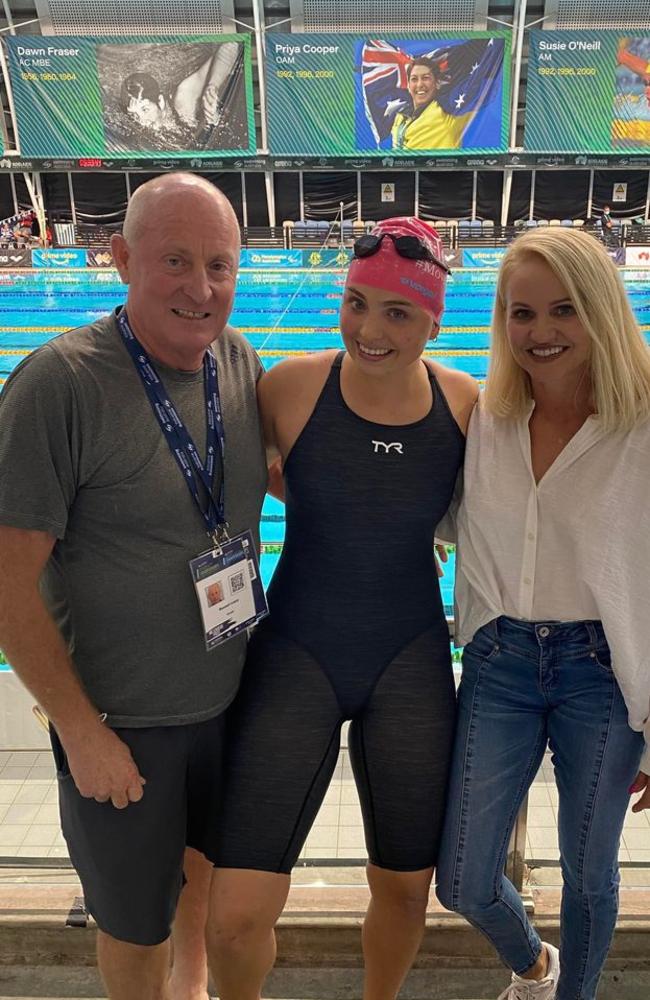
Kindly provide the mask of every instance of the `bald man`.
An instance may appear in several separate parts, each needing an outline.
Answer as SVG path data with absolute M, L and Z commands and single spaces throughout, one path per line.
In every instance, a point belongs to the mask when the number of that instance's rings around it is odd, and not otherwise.
M 262 368 L 250 345 L 226 324 L 232 307 L 239 256 L 239 227 L 230 203 L 211 184 L 186 173 L 156 178 L 139 188 L 130 202 L 122 235 L 114 236 L 111 251 L 128 292 L 126 306 L 88 326 L 65 333 L 32 353 L 13 373 L 0 397 L 0 647 L 51 720 L 52 743 L 58 773 L 62 828 L 89 907 L 98 924 L 98 958 L 109 996 L 115 1000 L 144 1000 L 167 997 L 170 928 L 182 883 L 184 845 L 208 854 L 218 803 L 224 712 L 237 691 L 245 650 L 246 628 L 227 640 L 206 631 L 201 595 L 213 577 L 194 583 L 189 563 L 204 552 L 219 553 L 214 537 L 224 545 L 224 521 L 231 541 L 250 530 L 254 547 L 267 476 L 254 392 Z

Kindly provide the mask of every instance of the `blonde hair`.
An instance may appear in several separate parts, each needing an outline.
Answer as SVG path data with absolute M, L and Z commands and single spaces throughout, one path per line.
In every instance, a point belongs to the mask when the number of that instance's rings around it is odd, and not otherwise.
M 529 375 L 515 361 L 506 332 L 508 283 L 516 269 L 532 256 L 537 256 L 550 268 L 565 288 L 581 323 L 591 339 L 592 348 L 590 370 L 594 405 L 605 431 L 624 431 L 650 416 L 650 352 L 634 315 L 617 268 L 600 242 L 587 233 L 557 227 L 549 227 L 528 232 L 517 238 L 507 250 L 500 267 L 493 318 L 490 359 L 485 392 L 485 407 L 496 417 L 518 418 L 526 412 L 531 396 Z

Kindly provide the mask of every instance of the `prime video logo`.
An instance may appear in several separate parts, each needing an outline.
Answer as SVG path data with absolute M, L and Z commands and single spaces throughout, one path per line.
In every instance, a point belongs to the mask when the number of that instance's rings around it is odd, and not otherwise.
M 74 261 L 79 259 L 77 251 L 67 252 L 58 250 L 50 252 L 46 250 L 42 250 L 40 256 L 42 261 L 49 265 L 64 267 L 69 266 Z

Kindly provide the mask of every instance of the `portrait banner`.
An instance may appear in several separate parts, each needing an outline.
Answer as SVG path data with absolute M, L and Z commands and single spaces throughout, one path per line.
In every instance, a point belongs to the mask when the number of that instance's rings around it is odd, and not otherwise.
M 631 28 L 627 33 L 620 31 L 531 31 L 524 146 L 526 150 L 582 153 L 647 153 L 650 148 L 650 33 Z
M 110 157 L 183 158 L 218 153 L 223 157 L 248 155 L 256 151 L 253 111 L 250 36 L 241 34 L 185 37 L 132 37 L 14 36 L 4 39 L 15 103 L 21 156 L 100 158 Z
M 277 156 L 356 157 L 410 157 L 506 151 L 508 147 L 510 40 L 508 34 L 483 32 L 447 34 L 430 33 L 359 36 L 343 34 L 266 34 L 266 57 L 270 153 Z

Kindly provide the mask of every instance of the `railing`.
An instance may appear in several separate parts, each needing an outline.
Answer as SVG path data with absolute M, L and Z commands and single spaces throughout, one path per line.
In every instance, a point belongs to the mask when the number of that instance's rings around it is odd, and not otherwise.
M 489 220 L 452 219 L 448 220 L 430 220 L 437 229 L 445 248 L 451 250 L 475 247 L 502 247 L 508 245 L 517 235 L 530 229 L 547 226 L 578 227 L 592 233 L 612 247 L 650 246 L 650 223 L 615 220 L 612 230 L 603 230 L 599 220 L 518 220 L 512 225 L 502 226 Z M 343 246 L 350 248 L 357 237 L 371 230 L 375 223 L 371 221 L 328 222 L 324 220 L 309 220 L 302 222 L 284 222 L 282 227 L 240 227 L 242 247 L 262 249 L 337 249 Z M 121 231 L 119 226 L 114 227 L 84 224 L 74 225 L 70 222 L 54 224 L 54 246 L 65 248 L 101 248 L 109 246 L 112 233 Z

